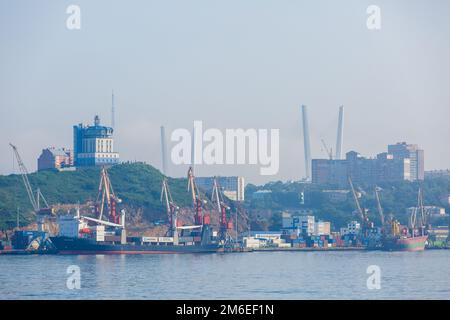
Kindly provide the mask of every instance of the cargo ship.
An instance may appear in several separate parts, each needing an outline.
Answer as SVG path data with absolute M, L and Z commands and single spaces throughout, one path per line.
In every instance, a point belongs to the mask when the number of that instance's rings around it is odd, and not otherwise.
M 202 214 L 202 206 L 205 202 L 200 198 L 191 168 L 189 172 L 189 187 L 192 191 L 193 207 L 195 213 L 194 220 L 194 225 L 180 225 L 177 218 L 179 207 L 173 202 L 168 185 L 167 179 L 163 179 L 161 198 L 165 205 L 168 216 L 168 231 L 164 237 L 155 237 L 141 236 L 127 237 L 125 222 L 125 212 L 123 208 L 118 214 L 117 205 L 122 202 L 113 191 L 107 171 L 103 167 L 101 174 L 99 192 L 94 210 L 96 217 L 82 216 L 78 207 L 76 216 L 62 216 L 58 217 L 59 235 L 50 237 L 51 241 L 56 248 L 59 254 L 127 254 L 192 253 L 211 253 L 218 252 L 220 246 L 210 224 L 210 216 Z
M 426 235 L 425 228 L 416 228 L 413 226 L 409 228 L 406 226 L 401 226 L 397 220 L 392 219 L 390 222 L 390 228 L 386 227 L 385 232 L 382 238 L 382 249 L 388 251 L 423 251 L 425 247 L 428 237 L 428 235 Z
M 418 200 L 418 205 L 414 208 L 409 217 L 408 226 L 401 225 L 399 221 L 395 219 L 392 214 L 385 218 L 382 206 L 379 193 L 382 189 L 375 186 L 375 195 L 377 202 L 378 211 L 381 223 L 381 228 L 376 228 L 373 222 L 369 220 L 368 211 L 360 206 L 359 200 L 350 177 L 349 182 L 361 221 L 362 230 L 360 236 L 363 244 L 367 250 L 403 251 L 423 251 L 425 247 L 428 238 L 427 233 L 426 214 L 424 208 L 422 191 L 419 187 Z M 417 212 L 420 212 L 420 216 L 417 220 Z
M 219 248 L 215 245 L 200 246 L 194 245 L 183 246 L 177 245 L 170 245 L 166 246 L 162 245 L 120 245 L 91 243 L 83 240 L 77 240 L 74 242 L 69 238 L 59 238 L 56 245 L 59 249 L 58 254 L 74 254 L 78 255 L 99 254 L 164 254 L 195 253 L 216 253 Z
M 126 242 L 117 241 L 113 235 L 109 240 L 107 235 L 103 241 L 97 241 L 99 235 L 97 231 L 94 237 L 77 237 L 61 236 L 51 237 L 52 242 L 57 249 L 59 254 L 76 254 L 80 255 L 93 254 L 131 254 L 186 253 L 214 253 L 218 251 L 218 245 L 212 241 L 208 241 L 206 236 L 201 243 L 189 242 L 186 241 L 175 243 L 173 237 L 129 237 Z
M 412 211 L 409 217 L 408 226 L 403 226 L 396 220 L 392 217 L 385 225 L 384 232 L 382 239 L 382 249 L 388 251 L 423 251 L 427 242 L 428 237 L 427 232 L 428 227 L 427 224 L 427 215 L 424 211 L 422 190 L 419 188 L 418 199 L 418 205 Z M 418 222 L 417 220 L 417 214 L 418 210 L 420 214 Z
M 425 248 L 425 246 L 428 236 L 419 236 L 415 237 L 395 237 L 387 238 L 383 240 L 383 249 L 387 251 L 423 251 Z
M 78 210 L 76 216 L 60 216 L 58 219 L 59 231 L 59 235 L 50 237 L 51 242 L 56 248 L 59 254 L 144 254 L 167 253 L 210 253 L 217 252 L 218 248 L 209 225 L 183 226 L 178 228 L 171 236 L 157 237 L 139 236 L 127 237 L 125 226 L 125 211 L 122 209 L 121 214 L 120 224 L 89 217 L 81 216 Z M 180 232 L 182 236 L 177 236 Z

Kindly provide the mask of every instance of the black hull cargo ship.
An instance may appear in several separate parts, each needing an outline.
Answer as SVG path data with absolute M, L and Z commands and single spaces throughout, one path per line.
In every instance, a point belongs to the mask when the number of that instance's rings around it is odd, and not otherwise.
M 194 225 L 179 225 L 177 218 L 179 207 L 173 202 L 166 178 L 163 179 L 161 198 L 166 207 L 168 218 L 168 229 L 165 237 L 151 237 L 145 236 L 127 237 L 125 222 L 125 209 L 118 211 L 117 206 L 122 201 L 114 192 L 106 169 L 102 168 L 98 195 L 94 210 L 96 218 L 81 215 L 78 207 L 76 216 L 62 216 L 58 217 L 59 236 L 49 237 L 59 254 L 147 254 L 192 253 L 212 253 L 220 251 L 218 238 L 213 234 L 209 215 L 202 214 L 202 206 L 205 201 L 200 198 L 191 169 L 189 171 L 189 190 L 191 191 L 195 215 Z
M 134 237 L 127 237 L 124 228 L 118 228 L 113 231 L 105 230 L 105 225 L 98 225 L 90 226 L 89 223 L 96 219 L 85 217 L 73 217 L 68 216 L 59 218 L 60 236 L 54 236 L 49 238 L 56 249 L 58 254 L 152 254 L 199 253 L 213 253 L 218 252 L 219 246 L 212 235 L 212 231 L 209 225 L 192 226 L 188 231 L 186 236 L 158 237 L 148 237 L 144 236 Z
M 138 243 L 116 244 L 101 242 L 97 242 L 90 239 L 63 237 L 52 237 L 51 239 L 58 251 L 58 254 L 122 254 L 164 254 L 195 253 L 214 253 L 218 251 L 218 246 L 215 244 L 184 245 L 180 244 L 176 245 L 172 243 L 161 243 L 157 244 L 147 243 Z

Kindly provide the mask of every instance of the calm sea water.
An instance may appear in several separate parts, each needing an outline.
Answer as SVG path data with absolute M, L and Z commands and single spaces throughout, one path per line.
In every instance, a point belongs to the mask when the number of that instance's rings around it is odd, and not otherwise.
M 450 299 L 450 250 L 435 251 L 394 253 L 378 252 L 259 252 L 236 254 L 179 255 L 65 256 L 0 256 L 0 299 L 433 299 Z M 381 290 L 368 290 L 366 282 L 369 276 L 366 272 L 369 265 L 378 265 L 381 271 Z M 68 290 L 66 283 L 68 277 L 67 268 L 72 264 L 80 267 L 81 289 Z

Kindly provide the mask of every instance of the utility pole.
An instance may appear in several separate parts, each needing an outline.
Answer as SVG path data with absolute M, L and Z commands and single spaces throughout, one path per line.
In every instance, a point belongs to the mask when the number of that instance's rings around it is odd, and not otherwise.
M 236 207 L 236 212 L 235 216 L 236 222 L 235 220 L 236 224 L 236 244 L 238 241 L 238 214 L 237 209 Z

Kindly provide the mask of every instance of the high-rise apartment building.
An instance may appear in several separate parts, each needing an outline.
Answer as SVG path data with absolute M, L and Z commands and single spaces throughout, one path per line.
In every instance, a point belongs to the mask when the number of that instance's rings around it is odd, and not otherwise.
M 395 148 L 389 148 L 390 151 L 378 154 L 376 158 L 366 158 L 354 151 L 347 152 L 344 160 L 312 159 L 312 182 L 317 184 L 334 185 L 338 187 L 344 187 L 348 185 L 348 177 L 351 177 L 354 183 L 373 184 L 405 180 L 412 181 L 423 178 L 423 150 L 419 150 L 417 146 L 411 147 L 405 152 L 402 144 L 397 144 Z
M 410 177 L 412 181 L 419 180 L 424 180 L 424 150 L 418 148 L 418 144 L 408 144 L 405 142 L 400 142 L 402 143 L 397 143 L 393 145 L 388 145 L 388 153 L 393 155 L 394 158 L 399 159 L 410 159 Z

